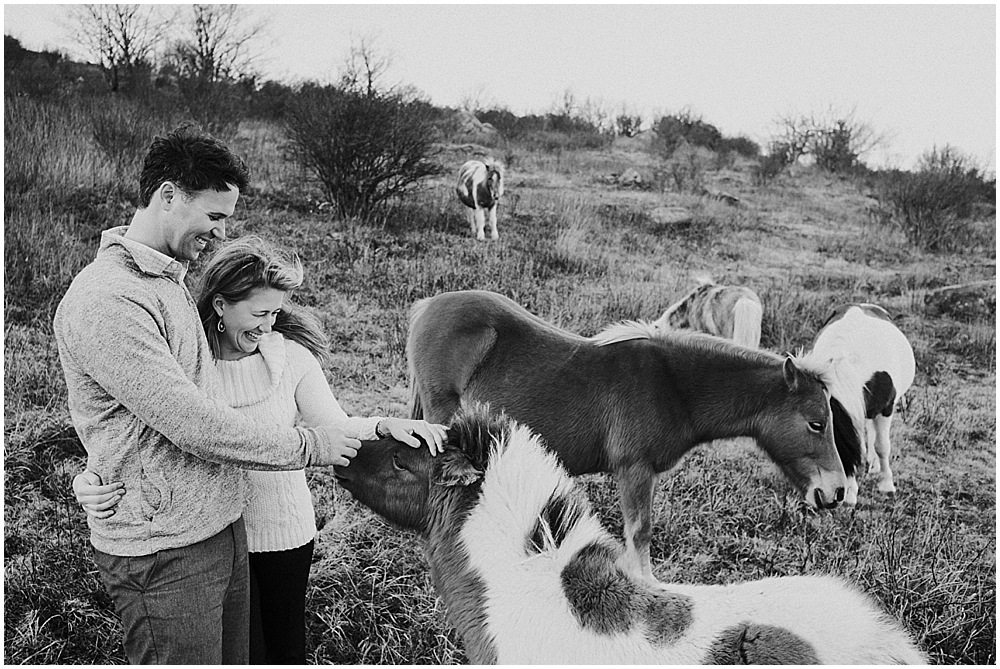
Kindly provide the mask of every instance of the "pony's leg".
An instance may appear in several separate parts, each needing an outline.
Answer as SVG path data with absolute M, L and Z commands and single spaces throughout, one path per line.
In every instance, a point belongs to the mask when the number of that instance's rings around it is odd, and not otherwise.
M 875 440 L 875 450 L 877 454 L 880 468 L 880 479 L 878 485 L 878 491 L 888 494 L 895 493 L 896 489 L 894 484 L 893 475 L 889 463 L 891 447 L 889 439 L 891 420 L 891 416 L 878 415 L 874 418 Z
M 875 446 L 876 435 L 874 423 L 871 419 L 864 420 L 864 442 L 862 446 L 864 451 L 868 466 L 868 473 L 869 475 L 878 473 L 880 469 L 879 462 Z
M 497 226 L 497 207 L 495 203 L 489 210 L 489 218 L 491 230 L 491 237 L 493 240 L 497 240 L 499 236 Z
M 647 467 L 635 466 L 617 472 L 616 477 L 618 485 L 624 525 L 624 532 L 628 558 L 636 572 L 650 581 L 656 581 L 651 569 L 650 548 L 652 529 L 652 502 L 655 473 Z
M 470 207 L 467 211 L 467 219 L 469 227 L 473 235 L 477 234 L 476 233 L 476 218 L 475 214 L 476 210 Z
M 477 240 L 485 240 L 484 228 L 485 226 L 485 212 L 481 207 L 477 207 L 474 212 L 475 220 L 474 228 L 476 233 Z
M 843 504 L 848 507 L 856 506 L 858 498 L 859 485 L 857 479 L 857 475 L 856 473 L 847 477 L 847 481 L 845 497 Z

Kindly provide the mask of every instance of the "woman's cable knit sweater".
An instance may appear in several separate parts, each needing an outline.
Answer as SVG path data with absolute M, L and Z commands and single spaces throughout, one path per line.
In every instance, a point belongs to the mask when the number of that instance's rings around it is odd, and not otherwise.
M 276 332 L 261 337 L 258 353 L 235 361 L 217 360 L 216 365 L 221 374 L 224 395 L 231 407 L 256 421 L 291 426 L 298 424 L 310 427 L 325 424 L 338 425 L 350 438 L 374 439 L 376 426 L 381 417 L 362 418 L 348 417 L 333 395 L 318 361 L 306 348 Z M 244 514 L 250 552 L 287 550 L 304 545 L 314 538 L 316 529 L 313 505 L 304 470 L 289 471 L 248 471 L 249 499 Z

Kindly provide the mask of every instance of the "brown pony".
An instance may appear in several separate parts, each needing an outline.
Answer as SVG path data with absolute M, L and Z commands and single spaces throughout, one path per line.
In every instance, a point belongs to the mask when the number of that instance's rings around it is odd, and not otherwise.
M 845 473 L 834 444 L 829 396 L 825 386 L 836 382 L 829 366 L 808 357 L 785 357 L 748 349 L 713 337 L 690 333 L 661 333 L 648 324 L 626 322 L 589 339 L 562 330 L 538 318 L 506 297 L 482 290 L 445 293 L 417 302 L 412 309 L 407 349 L 411 380 L 411 416 L 447 423 L 463 400 L 485 402 L 535 430 L 572 475 L 610 471 L 618 481 L 628 554 L 645 576 L 653 579 L 649 557 L 652 496 L 656 476 L 674 466 L 693 446 L 719 438 L 752 436 L 814 508 L 834 508 L 844 499 Z

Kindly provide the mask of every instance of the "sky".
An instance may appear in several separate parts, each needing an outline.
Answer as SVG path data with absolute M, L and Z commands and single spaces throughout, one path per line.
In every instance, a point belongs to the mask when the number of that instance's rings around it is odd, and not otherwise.
M 996 5 L 889 5 L 455 4 L 326 4 L 280 5 L 248 4 L 242 9 L 265 24 L 258 65 L 264 77 L 290 83 L 307 80 L 334 83 L 353 42 L 364 38 L 391 61 L 387 81 L 413 86 L 437 105 L 457 107 L 470 99 L 505 107 L 516 113 L 544 113 L 561 105 L 567 91 L 578 102 L 590 101 L 613 112 L 641 113 L 646 120 L 687 109 L 729 136 L 744 135 L 764 145 L 778 132 L 778 118 L 847 114 L 885 139 L 879 148 L 865 157 L 869 165 L 910 168 L 921 153 L 950 144 L 990 171 L 996 171 Z M 4 32 L 19 39 L 27 49 L 54 48 L 84 60 L 67 27 L 67 4 L 9 5 L 4 5 Z

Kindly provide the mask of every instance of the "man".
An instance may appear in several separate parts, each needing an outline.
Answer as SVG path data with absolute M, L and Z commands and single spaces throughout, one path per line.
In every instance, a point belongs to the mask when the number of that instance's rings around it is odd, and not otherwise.
M 254 423 L 212 397 L 221 397 L 210 351 L 194 302 L 183 281 L 188 261 L 196 260 L 212 239 L 225 239 L 225 225 L 250 177 L 244 162 L 211 137 L 183 127 L 152 142 L 140 176 L 140 204 L 129 225 L 104 231 L 96 259 L 75 278 L 55 313 L 54 330 L 67 385 L 70 414 L 88 454 L 87 468 L 108 481 L 122 481 L 128 491 L 110 518 L 89 518 L 95 561 L 123 623 L 125 649 L 131 663 L 247 663 L 248 655 L 249 604 L 246 536 L 241 517 L 246 495 L 241 468 L 289 470 L 309 465 L 347 465 L 361 443 L 336 428 L 284 428 Z

